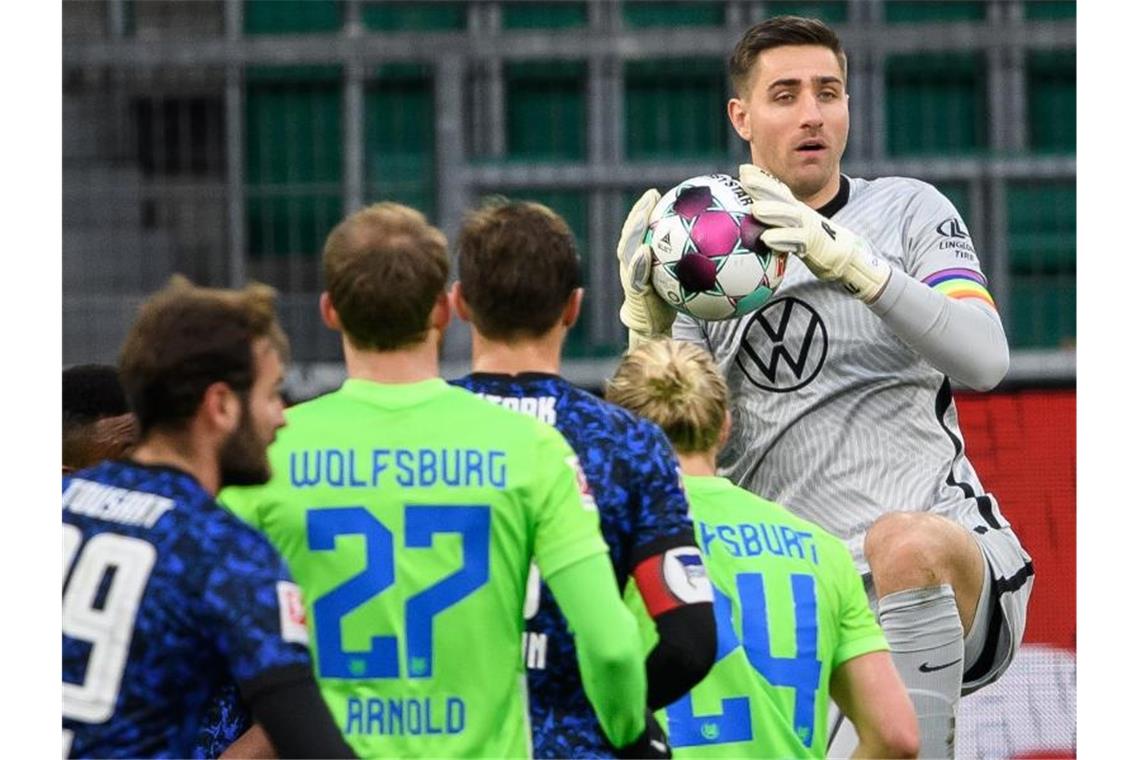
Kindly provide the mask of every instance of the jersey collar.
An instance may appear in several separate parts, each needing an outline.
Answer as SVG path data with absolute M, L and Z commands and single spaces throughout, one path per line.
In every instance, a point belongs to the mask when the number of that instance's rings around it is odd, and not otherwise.
M 550 380 L 562 380 L 561 376 L 553 373 L 537 372 L 528 371 L 516 374 L 483 372 L 472 372 L 468 376 L 471 380 L 480 381 L 491 381 L 508 382 L 515 381 L 520 382 Z
M 830 218 L 839 211 L 847 204 L 850 194 L 850 182 L 847 176 L 840 174 L 840 185 L 837 194 L 829 201 L 816 211 L 823 217 Z
M 380 407 L 393 408 L 403 408 L 417 405 L 432 400 L 448 390 L 449 386 L 443 379 L 439 377 L 412 383 L 387 384 L 356 378 L 347 378 L 340 389 L 346 395 Z

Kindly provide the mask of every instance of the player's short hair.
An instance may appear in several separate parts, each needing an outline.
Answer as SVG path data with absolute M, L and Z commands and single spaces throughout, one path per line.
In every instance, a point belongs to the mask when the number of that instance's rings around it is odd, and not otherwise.
M 605 399 L 650 420 L 662 428 L 679 453 L 703 453 L 711 450 L 717 445 L 728 409 L 728 392 L 725 380 L 709 353 L 695 344 L 671 340 L 654 340 L 640 345 L 626 353 L 612 378 L 606 384 Z
M 62 374 L 62 465 L 68 469 L 79 469 L 94 464 L 108 456 L 119 456 L 134 442 L 136 435 L 136 423 L 114 366 L 101 364 L 84 364 L 65 369 Z
M 458 239 L 458 273 L 464 299 L 471 309 L 472 322 L 480 333 L 491 339 L 502 340 L 543 335 L 555 325 L 573 292 L 581 286 L 581 265 L 572 232 L 563 218 L 541 203 L 492 198 L 483 207 L 467 214 Z
M 288 341 L 275 315 L 276 290 L 266 285 L 253 283 L 240 290 L 206 288 L 193 285 L 187 278 L 177 275 L 143 304 L 120 353 L 119 375 L 143 436 L 155 427 L 175 429 L 183 426 L 197 412 L 207 387 L 216 382 L 224 382 L 240 394 L 250 391 L 256 375 L 253 342 L 265 337 L 279 353 L 283 362 L 288 362 Z
M 341 221 L 328 235 L 323 250 L 323 267 L 325 286 L 349 343 L 360 350 L 390 351 L 423 341 L 427 335 L 432 308 L 445 288 L 449 270 L 446 237 L 417 210 L 391 202 L 382 202 L 364 208 Z
M 828 48 L 836 55 L 845 81 L 847 76 L 847 58 L 837 34 L 823 22 L 817 19 L 788 15 L 781 15 L 764 20 L 748 29 L 735 47 L 729 61 L 729 75 L 736 97 L 745 98 L 750 94 L 751 76 L 760 54 L 769 49 L 786 46 L 803 46 L 814 45 Z

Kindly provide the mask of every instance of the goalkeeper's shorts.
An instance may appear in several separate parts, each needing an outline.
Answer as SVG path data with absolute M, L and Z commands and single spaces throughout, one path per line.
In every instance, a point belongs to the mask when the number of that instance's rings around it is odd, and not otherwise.
M 1021 643 L 1025 631 L 1028 602 L 1034 579 L 1032 561 L 1010 528 L 1006 526 L 1000 529 L 990 529 L 983 533 L 971 532 L 982 551 L 988 570 L 973 627 L 966 633 L 967 655 L 963 679 L 963 694 L 968 694 L 996 680 L 1009 666 Z

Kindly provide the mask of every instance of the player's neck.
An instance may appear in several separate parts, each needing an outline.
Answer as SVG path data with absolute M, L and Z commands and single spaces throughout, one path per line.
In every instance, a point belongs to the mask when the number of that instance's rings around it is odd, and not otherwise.
M 346 370 L 349 378 L 366 380 L 383 384 L 404 384 L 420 382 L 439 377 L 439 344 L 434 332 L 425 341 L 393 351 L 372 351 L 355 349 L 345 339 L 344 346 Z
M 558 375 L 560 373 L 561 355 L 564 332 L 555 329 L 540 337 L 506 341 L 491 340 L 472 329 L 472 371 L 477 372 L 501 374 L 517 374 L 527 372 L 539 372 Z
M 186 472 L 193 476 L 211 496 L 216 496 L 220 486 L 220 475 L 217 452 L 194 442 L 191 434 L 176 434 L 152 433 L 131 452 L 130 460 L 144 465 L 172 467 Z
M 840 174 L 838 170 L 834 175 L 819 191 L 808 197 L 798 198 L 812 209 L 818 210 L 836 197 L 839 192 L 841 183 Z
M 682 471 L 685 475 L 696 476 L 713 476 L 717 475 L 715 462 L 716 454 L 714 450 L 709 452 L 687 453 L 677 452 L 676 455 Z

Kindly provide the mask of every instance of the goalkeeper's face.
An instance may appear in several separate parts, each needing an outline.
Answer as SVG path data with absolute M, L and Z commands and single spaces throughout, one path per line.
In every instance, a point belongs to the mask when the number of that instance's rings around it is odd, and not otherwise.
M 772 173 L 790 187 L 797 197 L 810 205 L 818 205 L 830 200 L 838 190 L 840 159 L 845 149 L 849 130 L 848 96 L 845 87 L 845 75 L 835 54 L 824 46 L 803 45 L 771 48 L 761 53 L 753 67 L 747 99 L 734 98 L 727 104 L 730 118 L 739 135 L 750 143 L 752 162 Z

